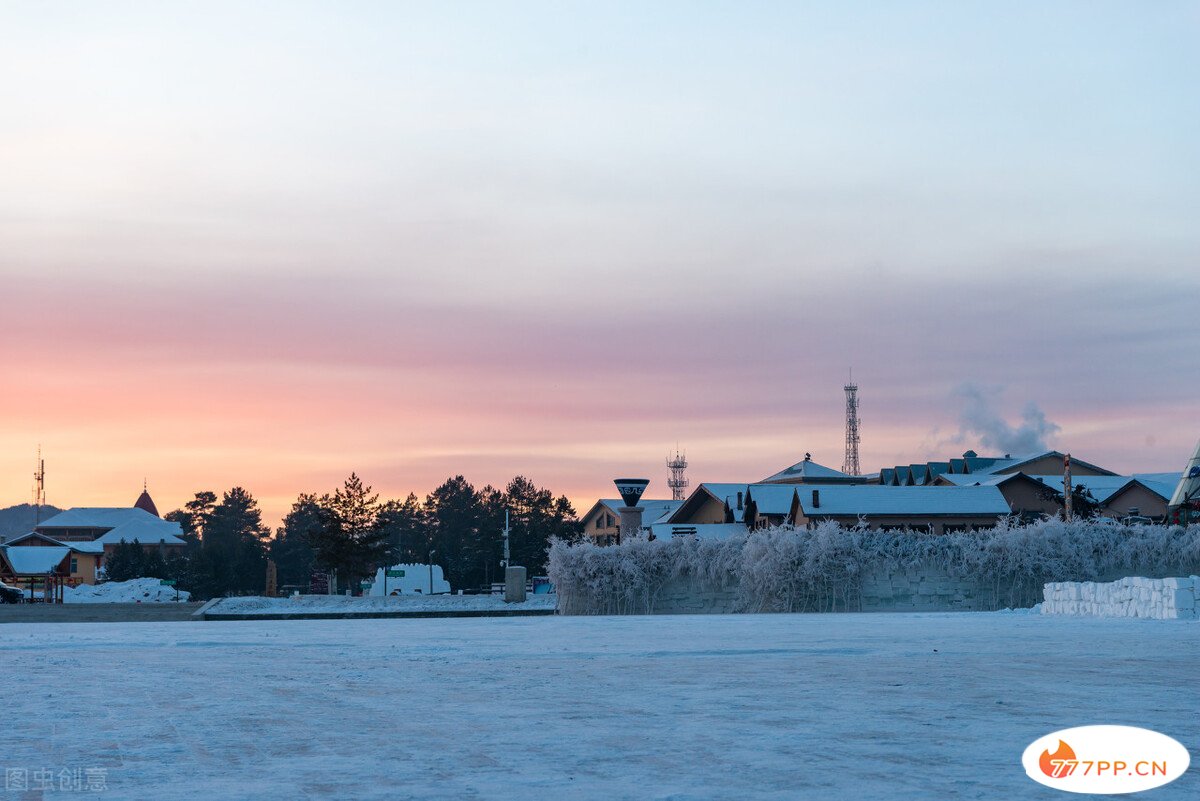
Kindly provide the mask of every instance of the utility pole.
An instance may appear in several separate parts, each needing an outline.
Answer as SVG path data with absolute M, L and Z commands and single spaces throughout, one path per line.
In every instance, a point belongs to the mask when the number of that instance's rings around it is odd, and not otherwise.
M 44 461 L 41 456 L 40 444 L 39 443 L 37 461 L 35 466 L 34 481 L 34 488 L 35 528 L 40 522 L 41 508 L 45 505 L 45 489 L 44 485 L 45 475 Z
M 1064 518 L 1066 522 L 1071 522 L 1073 515 L 1073 484 L 1071 470 L 1071 457 L 1069 453 L 1064 457 Z
M 510 562 L 510 534 L 511 530 L 509 522 L 509 509 L 505 510 L 505 526 L 503 530 L 504 539 L 503 548 L 503 554 L 502 567 L 506 569 Z

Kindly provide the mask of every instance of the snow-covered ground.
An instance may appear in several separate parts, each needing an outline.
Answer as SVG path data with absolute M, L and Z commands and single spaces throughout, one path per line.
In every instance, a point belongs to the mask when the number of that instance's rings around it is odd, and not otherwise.
M 1037 737 L 1061 728 L 1106 722 L 1164 731 L 1195 751 L 1200 745 L 1197 668 L 1200 663 L 1200 622 L 1049 617 L 1024 613 L 955 613 L 347 620 L 275 622 L 5 625 L 0 653 L 6 679 L 5 718 L 11 731 L 0 751 L 0 767 L 23 769 L 104 768 L 108 799 L 676 799 L 1053 799 L 1068 797 L 1029 781 L 1020 764 L 1022 750 Z M 1155 801 L 1200 797 L 1200 771 L 1146 795 Z
M 440 595 L 426 596 L 414 595 L 353 597 L 339 596 L 305 595 L 294 597 L 275 598 L 259 597 L 238 597 L 222 599 L 208 609 L 208 613 L 223 614 L 302 613 L 339 615 L 347 613 L 488 611 L 551 610 L 555 608 L 556 596 L 552 594 L 528 595 L 526 601 L 521 603 L 506 603 L 502 595 Z
M 176 593 L 176 588 L 162 585 L 159 579 L 144 578 L 121 582 L 110 582 L 94 585 L 83 585 L 73 588 L 67 587 L 63 589 L 63 603 L 159 603 L 180 601 L 185 602 L 189 600 L 191 594 L 182 590 Z

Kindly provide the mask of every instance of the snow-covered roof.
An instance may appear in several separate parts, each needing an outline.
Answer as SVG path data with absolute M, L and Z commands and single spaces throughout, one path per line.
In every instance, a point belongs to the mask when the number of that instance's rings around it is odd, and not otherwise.
M 1096 501 L 1103 504 L 1131 484 L 1137 482 L 1165 500 L 1169 499 L 1174 487 L 1153 479 L 1144 479 L 1138 476 L 1073 476 L 1071 481 L 1074 486 L 1084 486 Z M 1031 476 L 1036 480 L 1040 481 L 1061 494 L 1063 487 L 1063 477 L 1059 475 Z
M 97 538 L 95 542 L 105 545 L 114 545 L 124 541 L 128 543 L 180 545 L 185 545 L 179 524 L 161 520 L 147 514 L 148 519 L 135 519 L 114 528 Z
M 704 539 L 722 540 L 748 533 L 745 525 L 740 523 L 722 524 L 699 524 L 695 525 L 662 523 L 651 526 L 651 532 L 657 540 L 666 540 L 675 538 L 692 537 Z
M 858 478 L 815 462 L 809 458 L 790 466 L 758 483 L 778 483 L 783 482 L 798 483 L 811 481 L 834 480 L 852 481 Z
M 738 483 L 702 483 L 699 488 L 715 498 L 726 503 L 732 512 L 735 523 L 741 523 L 744 515 L 745 494 L 750 485 Z M 739 505 L 737 496 L 739 492 L 743 494 L 742 508 L 738 509 Z
M 1020 473 L 992 475 L 984 474 L 955 474 L 945 473 L 938 476 L 936 480 L 956 486 L 997 486 L 1008 481 L 1016 479 Z
M 61 512 L 38 524 L 37 529 L 66 528 L 94 528 L 111 529 L 126 523 L 141 520 L 147 520 L 170 526 L 175 526 L 141 509 L 132 507 L 78 507 Z
M 49 543 L 51 546 L 66 547 L 76 552 L 85 553 L 103 553 L 103 545 L 92 541 L 74 542 L 58 540 L 42 532 L 30 532 L 10 539 L 5 544 L 10 547 L 34 539 Z
M 52 535 L 56 529 L 96 529 L 107 531 L 93 541 L 102 544 L 115 544 L 121 541 L 151 544 L 184 545 L 182 528 L 178 523 L 167 521 L 138 508 L 77 507 L 60 513 L 39 524 L 36 530 L 41 533 Z M 84 544 L 75 542 L 72 547 Z
M 991 457 L 977 457 L 967 460 L 972 473 L 981 474 L 994 474 L 1003 471 L 1014 472 L 1019 470 L 1026 464 L 1049 457 L 1064 458 L 1065 454 L 1056 450 L 1051 450 L 1014 457 L 995 458 Z M 1072 464 L 1094 470 L 1106 476 L 1114 476 L 1112 472 L 1106 469 L 1072 456 Z M 981 462 L 992 462 L 985 465 Z
M 672 500 L 656 500 L 642 498 L 637 505 L 644 509 L 643 516 L 643 527 L 647 527 L 653 523 L 664 519 L 675 511 L 684 502 Z M 615 514 L 620 515 L 620 509 L 625 506 L 623 499 L 602 499 L 598 502 L 602 504 Z
M 38 575 L 55 571 L 66 556 L 71 553 L 71 549 L 67 547 L 49 546 L 9 546 L 5 545 L 1 550 L 14 573 L 20 575 Z
M 787 484 L 783 485 L 777 484 L 756 484 L 747 488 L 747 504 L 752 498 L 758 515 L 790 515 L 793 500 L 798 490 L 796 485 Z M 804 491 L 805 487 L 800 487 L 798 491 Z
M 991 486 L 915 486 L 897 487 L 882 485 L 823 485 L 818 487 L 800 489 L 797 494 L 803 514 L 807 517 L 836 516 L 840 517 L 861 515 L 874 516 L 997 516 L 1010 514 L 1011 509 L 998 488 Z M 819 493 L 819 504 L 813 505 L 813 493 Z

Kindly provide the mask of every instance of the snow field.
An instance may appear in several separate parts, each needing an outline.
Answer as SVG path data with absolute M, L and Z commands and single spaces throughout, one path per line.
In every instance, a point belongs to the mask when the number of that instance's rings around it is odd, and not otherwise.
M 205 611 L 215 614 L 252 614 L 302 612 L 308 614 L 326 614 L 335 615 L 353 612 L 413 612 L 517 610 L 524 609 L 555 609 L 556 595 L 529 595 L 525 603 L 505 603 L 502 595 L 428 595 L 412 594 L 392 596 L 364 596 L 356 597 L 320 595 L 305 595 L 275 598 L 254 596 L 223 598 Z
M 1107 583 L 1091 582 L 1058 582 L 1045 584 L 1042 614 L 1165 619 L 1192 619 L 1197 617 L 1197 598 L 1200 594 L 1200 576 L 1182 578 L 1153 579 L 1138 577 L 1130 577 Z
M 1195 712 L 1195 666 L 1200 663 L 1200 622 L 1075 618 L 1008 613 L 571 617 L 198 623 L 5 625 L 0 660 L 17 691 L 6 696 L 6 712 L 17 733 L 0 753 L 0 767 L 107 768 L 107 799 L 545 799 L 670 799 L 680 801 L 719 799 L 1053 799 L 1061 796 L 1028 780 L 1019 764 L 1022 750 L 1038 736 L 1069 726 L 1109 722 L 1156 729 L 1197 750 L 1200 724 Z M 1200 775 L 1194 771 L 1151 795 L 1157 801 L 1200 796 Z

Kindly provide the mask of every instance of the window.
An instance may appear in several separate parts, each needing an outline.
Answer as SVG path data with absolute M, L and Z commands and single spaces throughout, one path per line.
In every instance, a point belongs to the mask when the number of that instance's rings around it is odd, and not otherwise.
M 78 561 L 76 557 L 72 557 L 70 563 L 70 571 L 73 575 L 78 572 Z

